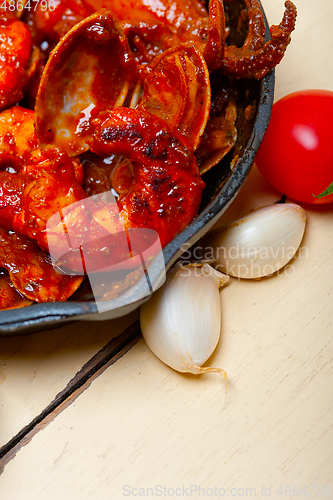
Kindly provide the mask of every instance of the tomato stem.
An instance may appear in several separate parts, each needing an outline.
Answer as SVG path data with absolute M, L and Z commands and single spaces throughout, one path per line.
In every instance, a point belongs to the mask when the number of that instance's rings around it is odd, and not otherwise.
M 312 195 L 316 198 L 322 198 L 328 196 L 328 195 L 333 194 L 333 181 L 321 194 L 317 196 L 316 195 Z

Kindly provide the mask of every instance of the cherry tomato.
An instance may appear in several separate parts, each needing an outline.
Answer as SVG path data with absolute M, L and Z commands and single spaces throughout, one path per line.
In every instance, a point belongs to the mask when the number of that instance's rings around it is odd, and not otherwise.
M 260 171 L 267 181 L 280 192 L 297 201 L 308 203 L 328 203 L 333 202 L 333 193 L 321 198 L 315 198 L 332 185 L 333 181 L 333 138 L 332 134 L 333 112 L 333 92 L 322 90 L 304 90 L 295 92 L 286 96 L 274 104 L 268 129 L 257 154 L 255 161 Z

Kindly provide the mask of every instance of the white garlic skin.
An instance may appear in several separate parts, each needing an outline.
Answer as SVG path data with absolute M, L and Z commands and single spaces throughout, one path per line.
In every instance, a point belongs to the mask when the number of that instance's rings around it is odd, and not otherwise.
M 208 371 L 220 371 L 220 369 L 200 368 L 203 363 L 209 358 L 215 349 L 220 338 L 221 322 L 221 308 L 219 292 L 220 286 L 227 281 L 228 277 L 224 276 L 207 264 L 200 265 L 190 264 L 186 266 L 181 266 L 174 269 L 167 276 L 166 282 L 158 291 L 154 293 L 151 299 L 140 307 L 140 320 L 142 334 L 149 348 L 159 359 L 176 371 L 198 374 Z
M 203 257 L 216 259 L 215 267 L 228 275 L 245 279 L 259 278 L 270 275 L 282 268 L 293 258 L 301 243 L 305 230 L 306 218 L 304 210 L 297 204 L 275 204 L 254 210 L 247 215 L 224 228 L 208 235 L 203 241 Z

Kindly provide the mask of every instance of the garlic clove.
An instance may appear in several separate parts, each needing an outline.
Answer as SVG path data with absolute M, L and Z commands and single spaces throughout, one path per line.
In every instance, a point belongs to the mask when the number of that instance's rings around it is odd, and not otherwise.
M 149 301 L 141 306 L 140 319 L 142 334 L 148 346 L 157 357 L 166 364 L 177 371 L 198 374 L 210 371 L 217 371 L 227 378 L 223 369 L 200 366 L 211 356 L 219 341 L 221 326 L 221 309 L 219 293 L 219 288 L 230 279 L 206 263 L 202 264 L 177 265 L 168 273 L 166 281 L 162 287 L 153 295 Z
M 216 261 L 215 265 L 218 269 L 231 276 L 248 279 L 259 278 L 270 275 L 282 268 L 293 258 L 301 243 L 305 230 L 306 218 L 304 210 L 297 204 L 275 204 L 254 210 L 244 217 L 221 229 L 208 234 L 202 241 L 202 258 L 212 258 Z

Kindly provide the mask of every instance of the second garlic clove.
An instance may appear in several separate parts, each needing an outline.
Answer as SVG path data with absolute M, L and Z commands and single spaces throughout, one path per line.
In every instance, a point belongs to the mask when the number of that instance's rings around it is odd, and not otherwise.
M 293 258 L 299 247 L 303 237 L 305 229 L 306 218 L 304 210 L 297 204 L 275 204 L 254 210 L 244 217 L 221 229 L 208 234 L 203 241 L 203 249 L 202 254 L 203 258 L 214 258 L 218 269 L 231 276 L 247 279 L 254 279 L 270 275 L 282 268 Z
M 166 281 L 162 287 L 154 293 L 150 300 L 141 306 L 140 315 L 140 321 L 142 334 L 149 348 L 163 362 L 175 370 L 195 374 L 200 374 L 208 372 L 218 372 L 227 377 L 223 369 L 202 366 L 212 354 L 216 347 L 219 340 L 221 327 L 221 310 L 219 290 L 230 278 L 217 271 L 206 263 L 195 263 L 186 265 L 177 264 L 169 271 Z

